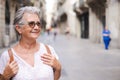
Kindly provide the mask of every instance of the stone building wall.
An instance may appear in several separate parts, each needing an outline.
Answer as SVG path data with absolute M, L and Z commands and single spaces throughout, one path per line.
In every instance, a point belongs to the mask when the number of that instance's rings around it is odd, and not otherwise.
M 6 2 L 7 0 L 0 0 L 0 47 L 2 48 L 3 47 L 7 47 L 13 42 L 17 41 L 17 36 L 14 28 L 13 21 L 15 14 L 16 8 L 16 4 L 18 7 L 19 5 L 17 5 L 17 1 L 18 0 L 8 0 L 8 3 L 7 5 Z M 5 18 L 6 14 L 5 13 L 6 5 L 10 6 L 9 7 L 10 15 L 9 13 L 10 17 L 10 23 L 8 24 L 6 24 L 5 20 L 6 22 Z M 6 29 L 7 27 L 7 31 Z
M 102 35 L 102 31 L 103 25 L 99 17 L 97 17 L 97 15 L 101 15 L 99 14 L 96 15 L 90 8 L 89 10 L 89 25 L 90 29 L 89 27 L 90 31 L 89 29 L 90 33 L 89 31 L 90 36 L 90 40 L 95 43 L 100 43 L 101 41 Z
M 4 41 L 5 29 L 5 0 L 0 0 L 0 47 L 4 46 Z
M 17 36 L 15 30 L 13 23 L 14 18 L 15 14 L 15 11 L 17 3 L 16 1 L 11 1 L 10 6 L 9 4 L 10 8 L 10 23 L 9 27 L 10 31 L 9 29 L 10 33 L 9 35 L 10 43 L 11 43 L 16 41 L 17 40 Z
M 93 4 L 91 3 L 91 5 L 89 7 L 90 40 L 93 42 L 96 43 L 96 42 L 99 43 L 99 42 L 102 42 L 102 34 L 101 33 L 102 33 L 102 30 L 106 25 L 111 32 L 111 35 L 110 35 L 112 39 L 110 45 L 112 48 L 120 48 L 120 1 L 119 0 L 106 0 L 106 2 L 104 2 L 105 5 L 104 5 L 104 7 L 101 6 L 101 7 L 98 6 L 98 7 L 96 7 L 94 8 L 95 5 L 92 5 L 97 3 L 94 3 L 94 2 L 97 2 L 98 1 L 92 0 L 93 1 Z M 103 23 L 102 23 L 102 16 L 105 16 L 105 25 L 103 25 Z M 104 10 L 105 10 L 105 13 Z M 92 7 L 92 6 L 94 6 Z M 102 0 L 103 1 L 103 0 Z M 100 4 L 99 4 L 100 5 Z M 97 6 L 97 5 L 96 6 Z
M 16 0 L 0 0 L 0 47 L 7 47 L 14 42 L 16 42 L 18 40 L 18 36 L 15 31 L 13 23 L 14 18 L 16 10 L 17 9 L 23 6 L 31 5 L 30 0 L 29 2 L 25 2 L 26 0 L 25 1 L 23 0 L 24 1 Z M 6 25 L 5 18 L 6 14 L 5 13 L 6 5 L 10 6 L 9 7 L 10 15 L 9 13 L 10 17 L 10 23 Z M 4 4 L 7 2 L 5 1 L 8 1 L 8 4 Z M 7 28 L 9 30 L 6 30 L 6 26 Z M 9 32 L 6 32 L 7 31 Z
M 67 15 L 67 19 L 64 23 L 63 21 L 61 26 L 62 26 L 64 30 L 66 26 L 69 26 L 70 27 L 71 35 L 73 35 L 77 37 L 80 37 L 80 33 L 79 35 L 80 31 L 80 24 L 78 18 L 77 19 L 76 14 L 73 10 L 73 6 L 76 1 L 79 1 L 77 0 L 66 0 L 62 6 L 61 7 L 61 12 Z M 60 13 L 60 12 L 59 11 L 59 13 Z
M 111 46 L 115 48 L 120 48 L 120 2 L 117 0 L 109 0 L 107 1 L 106 14 L 106 24 L 110 30 L 111 31 L 111 35 L 112 41 L 111 42 Z

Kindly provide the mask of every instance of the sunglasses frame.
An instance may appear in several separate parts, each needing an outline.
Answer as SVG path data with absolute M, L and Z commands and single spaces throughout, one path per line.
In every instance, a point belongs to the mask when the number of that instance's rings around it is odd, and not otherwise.
M 41 23 L 39 21 L 35 22 L 36 21 L 31 21 L 27 23 L 29 24 L 28 25 L 32 28 L 36 27 L 34 26 L 37 25 L 40 29 L 41 27 Z
M 34 28 L 36 24 L 39 28 L 41 28 L 41 24 L 40 21 L 34 22 L 36 21 L 31 21 L 27 22 L 27 25 L 29 25 L 29 27 Z M 20 22 L 19 25 L 26 25 L 26 23 L 22 22 Z

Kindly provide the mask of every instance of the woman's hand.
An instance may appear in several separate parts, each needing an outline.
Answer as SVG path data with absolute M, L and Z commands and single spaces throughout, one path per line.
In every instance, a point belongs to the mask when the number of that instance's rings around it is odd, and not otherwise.
M 42 59 L 43 63 L 48 65 L 52 67 L 56 70 L 62 69 L 61 68 L 61 66 L 59 62 L 53 55 L 49 54 L 44 54 L 41 56 L 41 61 Z
M 56 57 L 50 54 L 44 54 L 41 56 L 41 61 L 42 59 L 43 63 L 52 67 L 53 67 L 54 73 L 54 80 L 58 80 L 61 74 L 61 65 L 59 61 L 55 58 Z
M 18 69 L 18 65 L 16 61 L 12 61 L 11 64 L 9 59 L 8 63 L 7 63 L 3 73 L 3 75 L 5 79 L 6 80 L 8 80 L 16 74 L 17 74 L 19 67 Z

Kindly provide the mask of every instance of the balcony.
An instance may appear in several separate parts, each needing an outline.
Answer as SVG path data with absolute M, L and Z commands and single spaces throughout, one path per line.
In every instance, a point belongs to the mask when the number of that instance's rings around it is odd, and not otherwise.
M 104 7 L 105 8 L 107 0 L 86 0 L 86 3 L 91 7 L 99 7 L 97 8 Z
M 74 10 L 77 14 L 81 14 L 87 11 L 88 11 L 88 5 L 86 4 L 86 0 L 80 0 L 74 4 Z

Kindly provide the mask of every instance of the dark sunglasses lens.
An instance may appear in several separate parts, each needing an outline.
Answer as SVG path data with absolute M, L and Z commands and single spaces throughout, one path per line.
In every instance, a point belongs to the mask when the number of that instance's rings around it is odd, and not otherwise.
M 35 22 L 31 21 L 33 22 L 30 22 L 28 23 L 30 27 L 34 27 L 35 26 Z
M 41 23 L 39 22 L 35 23 L 37 24 L 37 26 L 41 27 Z
M 38 27 L 41 27 L 41 23 L 40 22 L 36 22 L 36 23 L 33 21 L 29 22 L 28 21 L 28 25 L 33 28 L 35 27 L 36 24 Z

